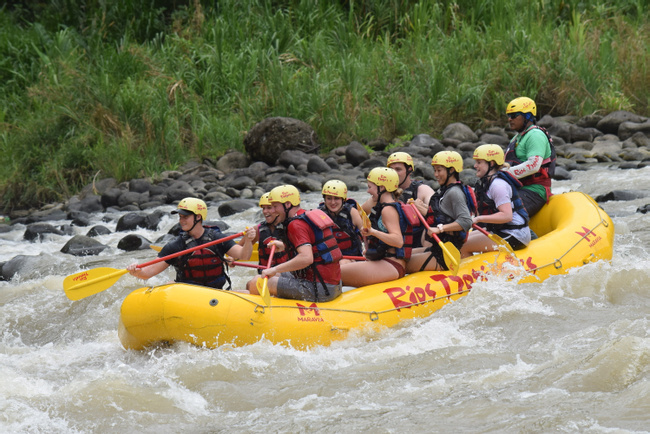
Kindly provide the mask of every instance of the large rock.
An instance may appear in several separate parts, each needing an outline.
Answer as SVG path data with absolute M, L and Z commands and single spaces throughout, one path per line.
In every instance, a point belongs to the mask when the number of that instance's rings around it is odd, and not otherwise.
M 258 205 L 256 201 L 244 199 L 236 199 L 234 200 L 228 201 L 219 205 L 218 210 L 220 216 L 224 217 L 232 215 L 241 212 Z
M 614 190 L 602 195 L 600 195 L 595 198 L 596 202 L 621 201 L 628 201 L 646 197 L 648 196 L 648 192 L 637 190 Z
M 367 149 L 359 142 L 353 141 L 346 147 L 345 154 L 346 161 L 354 166 L 359 166 L 371 157 Z
M 42 263 L 42 257 L 36 256 L 18 255 L 3 264 L 1 270 L 1 274 L 2 280 L 9 281 L 17 274 L 21 274 L 22 270 L 28 272 L 32 270 Z
M 606 134 L 618 134 L 619 127 L 622 123 L 627 122 L 640 123 L 644 122 L 648 119 L 627 111 L 616 111 L 607 115 L 597 123 L 596 128 Z
M 100 212 L 104 211 L 104 207 L 101 201 L 101 196 L 95 195 L 87 195 L 80 200 L 75 202 L 71 201 L 70 202 L 67 207 L 69 211 L 82 211 L 88 213 Z
M 310 172 L 321 173 L 325 173 L 331 170 L 330 166 L 318 155 L 314 155 L 310 157 L 307 163 L 307 170 Z
M 222 172 L 228 174 L 234 170 L 240 168 L 245 168 L 249 165 L 250 161 L 246 155 L 238 151 L 232 150 L 228 152 L 217 161 L 216 168 Z
M 630 122 L 624 122 L 619 125 L 618 135 L 621 140 L 625 140 L 631 137 L 636 133 L 640 132 L 649 137 L 650 137 L 650 119 L 644 122 L 640 123 Z
M 134 179 L 129 182 L 129 191 L 139 193 L 144 193 L 149 191 L 151 187 L 151 183 L 149 180 L 145 179 Z
M 118 221 L 116 228 L 116 232 L 128 231 L 132 231 L 139 227 L 146 228 L 147 224 L 146 215 L 141 213 L 127 213 L 121 217 Z
M 449 139 L 458 140 L 461 142 L 474 142 L 478 141 L 478 137 L 470 127 L 462 123 L 456 122 L 458 123 L 453 123 L 446 126 L 442 133 L 444 139 Z
M 133 234 L 129 234 L 121 239 L 118 243 L 117 248 L 126 251 L 132 251 L 148 249 L 152 243 L 147 239 L 141 235 Z
M 247 153 L 253 160 L 266 162 L 268 164 L 273 165 L 279 157 L 282 152 L 288 150 L 299 150 L 306 153 L 317 153 L 320 147 L 316 134 L 312 127 L 303 121 L 291 118 L 281 117 L 273 117 L 265 119 L 252 127 L 244 139 L 244 145 Z
M 292 165 L 296 167 L 300 165 L 307 165 L 310 155 L 304 152 L 297 150 L 292 151 L 288 150 L 284 150 L 278 157 L 277 160 L 277 164 L 282 165 L 280 166 L 288 167 Z
M 62 231 L 49 224 L 45 223 L 36 223 L 27 225 L 23 238 L 29 241 L 42 240 L 45 234 L 50 234 L 63 235 Z
M 86 234 L 86 236 L 90 237 L 94 237 L 102 235 L 107 235 L 111 233 L 110 229 L 102 225 L 94 225 Z
M 60 251 L 63 253 L 70 254 L 74 256 L 82 256 L 97 255 L 107 248 L 109 247 L 92 238 L 82 235 L 76 235 L 67 242 Z

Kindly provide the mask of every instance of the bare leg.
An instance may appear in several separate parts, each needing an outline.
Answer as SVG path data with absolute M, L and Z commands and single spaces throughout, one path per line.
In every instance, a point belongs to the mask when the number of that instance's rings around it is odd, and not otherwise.
M 462 258 L 472 256 L 473 253 L 481 253 L 489 251 L 493 251 L 498 250 L 498 246 L 488 237 L 482 233 L 478 231 L 471 231 L 468 238 L 460 250 Z
M 416 272 L 421 271 L 422 265 L 430 258 L 431 252 L 423 252 L 421 253 L 413 254 L 409 260 L 406 265 L 406 270 L 408 274 Z M 439 267 L 437 261 L 435 257 L 431 257 L 424 270 L 433 271 L 439 271 Z
M 344 264 L 341 267 L 341 275 L 344 286 L 350 286 L 357 287 L 393 280 L 399 278 L 399 273 L 392 265 L 385 261 L 381 260 L 379 261 L 363 261 Z M 396 260 L 398 262 L 404 262 Z

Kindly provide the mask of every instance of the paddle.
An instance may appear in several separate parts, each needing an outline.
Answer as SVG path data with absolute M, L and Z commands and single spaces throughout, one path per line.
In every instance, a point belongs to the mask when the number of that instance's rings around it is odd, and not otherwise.
M 357 204 L 357 208 L 362 218 L 364 228 L 369 229 L 371 228 L 371 223 L 367 214 L 360 204 L 358 202 Z
M 258 261 L 259 256 L 258 255 L 258 243 L 253 244 L 253 252 L 250 259 L 249 260 L 254 262 Z M 149 247 L 154 250 L 158 252 L 160 252 L 162 248 L 162 246 L 154 245 L 150 245 Z
M 346 259 L 356 261 L 364 261 L 367 259 L 363 256 L 350 256 L 344 255 L 343 254 L 342 259 Z
M 442 243 L 440 239 L 436 234 L 431 234 L 442 250 L 445 261 L 445 263 L 452 272 L 457 276 L 459 269 L 460 257 L 460 253 L 458 249 L 450 242 Z M 418 217 L 428 231 L 430 227 L 416 206 L 412 201 L 410 204 L 416 213 Z
M 265 269 L 267 267 L 260 265 L 251 263 L 235 261 L 233 261 L 229 263 L 233 266 L 239 266 L 251 268 L 261 269 Z
M 257 279 L 257 289 L 263 300 L 266 306 L 270 306 L 270 294 L 268 288 L 268 275 L 262 279 Z M 272 244 L 270 252 L 269 260 L 265 269 L 269 269 L 271 266 L 276 246 Z
M 485 235 L 496 244 L 499 249 L 503 248 L 509 253 L 514 254 L 513 250 L 509 243 L 499 236 L 495 234 L 489 232 L 476 224 L 471 225 L 479 231 Z
M 67 297 L 72 300 L 79 300 L 107 289 L 115 283 L 120 277 L 128 272 L 126 269 L 120 270 L 104 267 L 83 271 L 64 278 L 63 287 Z M 245 232 L 235 234 L 197 246 L 141 264 L 137 265 L 138 268 L 143 268 L 147 266 L 180 256 L 242 236 Z

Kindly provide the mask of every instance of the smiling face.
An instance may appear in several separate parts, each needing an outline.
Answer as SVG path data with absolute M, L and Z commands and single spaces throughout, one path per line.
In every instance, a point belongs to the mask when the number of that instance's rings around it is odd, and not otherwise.
M 447 167 L 440 165 L 433 165 L 434 172 L 434 176 L 436 180 L 440 186 L 446 185 L 448 180 L 447 171 Z
M 277 215 L 274 210 L 274 207 L 269 205 L 264 205 L 260 208 L 262 208 L 262 212 L 264 217 L 267 224 L 274 224 L 277 218 Z
M 486 160 L 480 159 L 476 159 L 474 165 L 474 167 L 476 171 L 476 176 L 479 178 L 483 177 L 488 174 L 489 170 L 489 164 Z
M 371 195 L 376 202 L 378 199 L 378 189 L 377 185 L 370 181 L 368 181 L 367 184 L 367 193 Z
M 329 211 L 333 213 L 337 213 L 342 209 L 343 203 L 343 198 L 338 197 L 329 195 L 324 195 L 324 203 L 326 207 Z
M 287 216 L 287 214 L 284 207 L 284 204 L 279 202 L 272 202 L 273 213 L 277 216 L 278 216 L 278 218 L 277 222 L 282 222 L 286 220 Z M 288 206 L 292 205 L 291 204 L 287 202 Z
M 185 215 L 179 213 L 179 222 L 180 226 L 183 231 L 188 232 L 191 230 L 194 225 L 195 219 L 195 214 Z

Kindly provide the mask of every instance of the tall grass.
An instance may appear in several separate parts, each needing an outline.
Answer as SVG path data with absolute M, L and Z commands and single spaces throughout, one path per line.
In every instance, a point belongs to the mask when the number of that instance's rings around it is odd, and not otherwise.
M 650 94 L 648 1 L 510 0 L 466 0 L 427 2 L 400 0 L 317 1 L 297 0 L 220 1 L 212 2 L 159 0 L 106 2 L 97 0 L 58 0 L 48 3 L 29 1 L 19 8 L 0 10 L 0 192 L 4 211 L 67 198 L 98 173 L 121 180 L 150 175 L 179 165 L 190 158 L 213 160 L 230 148 L 241 149 L 244 131 L 267 116 L 291 116 L 312 124 L 326 149 L 357 140 L 396 137 L 423 132 L 437 134 L 450 121 L 461 121 L 475 127 L 504 123 L 503 108 L 509 99 L 523 94 L 536 99 L 540 113 L 585 115 L 623 109 L 648 116 Z

